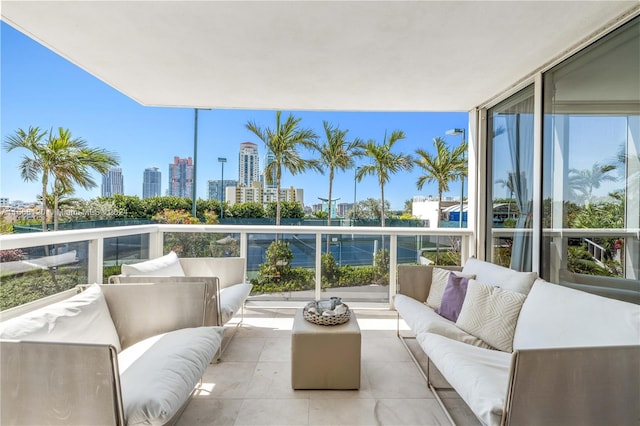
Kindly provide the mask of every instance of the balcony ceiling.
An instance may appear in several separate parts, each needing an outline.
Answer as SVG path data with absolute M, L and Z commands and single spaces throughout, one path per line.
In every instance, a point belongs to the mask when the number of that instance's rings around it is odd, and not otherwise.
M 483 103 L 514 84 L 623 13 L 638 7 L 638 1 L 451 1 L 307 2 L 285 1 L 20 1 L 2 0 L 2 20 L 143 105 L 181 107 L 306 110 L 411 111 L 465 111 Z

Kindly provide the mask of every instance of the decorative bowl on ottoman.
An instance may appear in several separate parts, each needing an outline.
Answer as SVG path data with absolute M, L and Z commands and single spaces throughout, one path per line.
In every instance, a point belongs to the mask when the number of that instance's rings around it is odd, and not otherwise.
M 338 325 L 349 321 L 351 314 L 349 308 L 346 304 L 342 303 L 341 298 L 337 297 L 332 297 L 327 300 L 321 300 L 310 302 L 303 308 L 303 315 L 304 319 L 312 323 L 320 325 Z

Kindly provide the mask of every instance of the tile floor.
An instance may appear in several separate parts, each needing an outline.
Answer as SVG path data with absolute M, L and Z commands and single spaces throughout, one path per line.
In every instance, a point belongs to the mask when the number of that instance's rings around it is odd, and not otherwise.
M 396 312 L 387 310 L 355 310 L 362 335 L 361 386 L 360 391 L 296 390 L 291 389 L 290 336 L 295 308 L 268 308 L 252 307 L 245 310 L 244 325 L 237 330 L 218 363 L 211 364 L 205 374 L 200 387 L 178 422 L 179 426 L 196 425 L 446 425 L 450 423 L 413 362 L 396 335 Z M 445 391 L 440 394 L 457 425 L 479 425 L 478 421 L 454 391 Z M 414 341 L 409 340 L 410 347 L 421 363 L 425 363 L 426 359 Z M 401 321 L 401 329 L 408 335 L 408 328 Z M 227 340 L 231 330 L 227 330 Z

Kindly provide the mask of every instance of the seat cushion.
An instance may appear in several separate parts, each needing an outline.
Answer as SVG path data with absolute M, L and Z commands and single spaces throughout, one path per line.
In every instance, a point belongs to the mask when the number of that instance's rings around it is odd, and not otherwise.
M 415 335 L 426 332 L 434 333 L 471 345 L 489 348 L 490 346 L 477 337 L 465 332 L 455 325 L 455 323 L 435 313 L 435 311 L 424 304 L 410 297 L 399 294 L 395 296 L 394 303 L 396 309 Z
M 240 308 L 250 293 L 253 286 L 247 283 L 241 283 L 222 288 L 220 290 L 220 303 L 222 323 L 224 324 L 230 320 Z
M 155 259 L 134 264 L 122 265 L 121 271 L 124 276 L 167 276 L 184 277 L 185 274 L 175 252 L 171 251 L 169 254 Z
M 507 268 L 501 266 L 473 258 L 469 258 L 464 265 L 462 272 L 466 274 L 474 274 L 476 279 L 480 282 L 501 287 L 511 291 L 519 292 L 524 294 L 528 294 L 534 282 L 538 277 L 537 273 L 533 272 L 521 272 Z
M 503 352 L 472 346 L 432 333 L 422 333 L 416 337 L 418 342 L 428 357 L 480 420 L 486 425 L 499 426 L 502 418 L 508 386 L 511 354 Z
M 220 346 L 223 333 L 223 327 L 197 327 L 178 330 L 148 338 L 133 345 L 122 351 L 118 356 L 125 420 L 128 425 L 162 425 L 171 419 L 187 400 Z
M 65 300 L 60 301 L 0 323 L 0 338 L 5 339 L 29 341 L 43 341 L 113 345 L 117 351 L 121 350 L 120 340 L 113 322 L 104 296 L 99 286 L 95 284 L 86 288 L 86 290 Z

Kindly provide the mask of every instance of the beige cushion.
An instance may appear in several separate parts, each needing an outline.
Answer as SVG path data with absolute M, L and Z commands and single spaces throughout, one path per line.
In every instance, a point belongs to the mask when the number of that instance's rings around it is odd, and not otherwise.
M 483 340 L 493 347 L 502 351 L 513 352 L 513 339 L 519 313 L 526 298 L 524 294 L 481 283 L 471 278 L 468 285 L 466 297 L 456 324 L 461 329 Z
M 447 284 L 450 272 L 449 270 L 434 267 L 432 270 L 432 280 L 429 292 L 427 299 L 425 303 L 434 310 L 439 308 L 442 300 L 443 294 Z
M 162 257 L 139 263 L 128 265 L 122 265 L 121 271 L 124 276 L 169 276 L 184 277 L 185 275 L 178 258 L 175 252 L 171 251 L 170 253 Z
M 117 351 L 121 350 L 119 338 L 104 296 L 99 285 L 95 284 L 90 286 L 84 291 L 67 299 L 41 308 L 4 322 L 0 323 L 0 338 L 5 339 L 29 341 L 40 341 L 97 344 L 106 344 L 114 346 Z
M 471 274 L 464 274 L 460 272 L 455 272 L 440 268 L 434 267 L 432 270 L 432 280 L 428 296 L 425 304 L 435 310 L 440 308 L 444 292 L 447 285 L 450 273 L 454 273 L 458 276 L 469 278 L 475 278 L 475 275 Z
M 534 282 L 538 277 L 537 273 L 533 272 L 521 272 L 484 261 L 473 258 L 469 258 L 464 265 L 462 272 L 470 274 L 475 274 L 475 277 L 478 281 L 495 285 L 511 291 L 515 291 L 524 294 L 528 294 Z
M 224 329 L 220 327 L 196 327 L 182 329 L 150 337 L 131 346 L 121 352 L 118 356 L 125 420 L 127 425 L 165 425 L 179 410 L 188 398 L 221 345 Z

